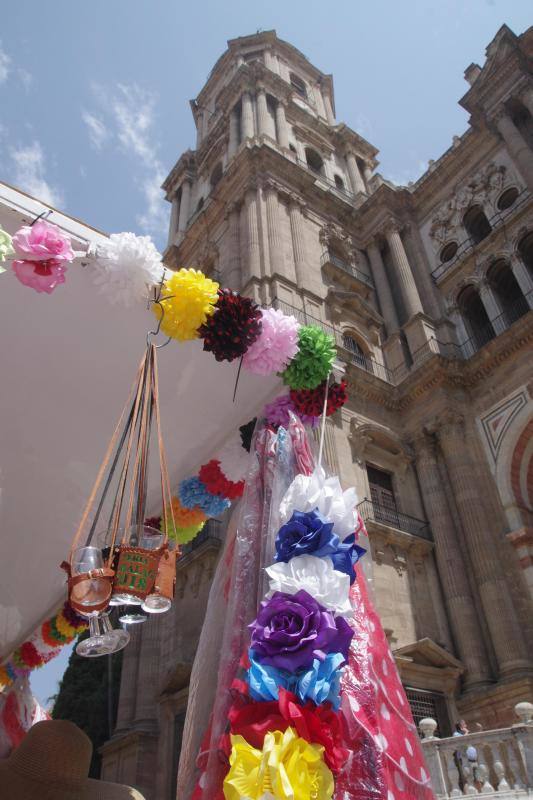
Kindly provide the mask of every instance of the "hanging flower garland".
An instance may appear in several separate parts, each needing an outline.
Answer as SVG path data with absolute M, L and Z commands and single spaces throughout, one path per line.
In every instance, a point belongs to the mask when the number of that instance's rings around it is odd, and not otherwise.
M 292 389 L 313 389 L 327 378 L 332 369 L 336 354 L 335 344 L 333 336 L 324 332 L 320 327 L 312 325 L 300 327 L 298 339 L 299 351 L 281 375 L 283 382 Z
M 129 307 L 135 303 L 145 299 L 150 288 L 161 283 L 164 272 L 161 256 L 149 236 L 138 236 L 130 232 L 112 233 L 107 241 L 97 246 L 92 270 L 94 282 L 113 304 L 119 304 Z
M 294 317 L 285 315 L 281 310 L 271 308 L 262 310 L 262 326 L 261 333 L 256 342 L 251 345 L 244 356 L 243 363 L 244 368 L 253 373 L 260 375 L 268 375 L 283 371 L 298 352 L 298 333 L 300 325 Z
M 44 622 L 32 636 L 13 652 L 8 662 L 0 665 L 0 691 L 14 682 L 18 676 L 31 670 L 42 666 L 58 655 L 62 646 L 72 641 L 79 633 L 87 628 L 87 623 L 73 611 L 67 601 L 58 613 Z
M 315 416 L 321 416 L 323 411 L 326 388 L 326 381 L 313 389 L 291 389 L 290 394 L 295 410 L 298 415 Z M 330 416 L 347 402 L 346 382 L 343 379 L 340 384 L 336 382 L 331 382 L 328 386 L 327 393 L 326 416 Z
M 215 311 L 199 329 L 198 334 L 204 341 L 204 351 L 208 351 L 213 353 L 217 361 L 231 361 L 244 355 L 259 337 L 261 332 L 261 311 L 253 300 L 229 289 L 218 289 L 218 300 Z
M 12 241 L 12 237 L 5 231 L 0 227 L 0 273 L 6 272 L 5 268 L 1 266 L 2 263 L 6 261 L 6 259 L 13 254 Z
M 203 273 L 197 270 L 183 268 L 172 274 L 164 282 L 160 302 L 153 305 L 153 312 L 161 323 L 161 329 L 167 336 L 182 341 L 199 338 L 199 329 L 215 311 L 217 301 L 219 284 L 206 277 Z

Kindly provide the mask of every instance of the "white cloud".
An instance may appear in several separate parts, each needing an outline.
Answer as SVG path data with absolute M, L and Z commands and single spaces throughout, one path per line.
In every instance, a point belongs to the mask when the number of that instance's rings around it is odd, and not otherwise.
M 87 112 L 82 113 L 92 118 L 90 123 L 84 116 L 84 120 L 94 136 L 94 121 L 101 124 L 107 134 L 105 141 L 115 138 L 122 152 L 129 156 L 135 157 L 136 164 L 140 167 L 140 173 L 135 177 L 145 198 L 146 205 L 144 211 L 137 216 L 138 224 L 145 230 L 152 233 L 162 233 L 166 231 L 168 214 L 160 186 L 166 174 L 158 155 L 159 145 L 155 132 L 156 118 L 155 111 L 156 95 L 135 84 L 128 85 L 120 83 L 113 87 L 107 88 L 97 84 L 91 88 L 101 108 L 110 118 L 111 124 L 106 126 L 99 117 Z
M 33 75 L 29 71 L 24 68 L 17 68 L 17 74 L 18 78 L 27 92 L 30 88 L 33 82 Z
M 84 110 L 82 113 L 82 118 L 87 127 L 90 140 L 95 149 L 100 150 L 109 137 L 109 131 L 102 120 L 89 112 Z
M 10 154 L 13 170 L 13 181 L 15 185 L 45 203 L 57 207 L 63 205 L 64 199 L 61 191 L 49 184 L 45 177 L 46 170 L 44 153 L 41 144 L 36 140 L 30 145 L 10 148 Z
M 384 174 L 385 178 L 397 185 L 404 186 L 411 182 L 415 182 L 425 173 L 428 168 L 428 162 L 423 160 L 418 160 L 418 162 L 414 165 L 397 173 L 388 173 Z
M 11 59 L 3 49 L 0 41 L 0 84 L 5 82 L 7 80 L 10 70 Z

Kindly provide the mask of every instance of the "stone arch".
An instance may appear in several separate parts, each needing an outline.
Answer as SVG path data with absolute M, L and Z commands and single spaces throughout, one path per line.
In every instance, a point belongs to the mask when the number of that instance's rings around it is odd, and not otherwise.
M 373 351 L 365 336 L 352 325 L 343 326 L 341 331 L 343 347 L 351 353 L 354 363 L 362 367 L 369 372 L 374 372 L 374 366 Z
M 511 486 L 514 497 L 520 509 L 526 512 L 527 522 L 533 521 L 533 417 L 524 428 L 520 434 L 513 450 L 510 465 L 510 474 Z
M 526 524 L 528 517 L 530 526 L 533 522 L 533 483 L 527 481 L 533 481 L 533 401 L 529 398 L 513 416 L 495 455 L 494 478 L 499 491 L 501 504 L 505 512 L 510 530 L 514 530 Z M 524 504 L 524 492 L 529 505 Z

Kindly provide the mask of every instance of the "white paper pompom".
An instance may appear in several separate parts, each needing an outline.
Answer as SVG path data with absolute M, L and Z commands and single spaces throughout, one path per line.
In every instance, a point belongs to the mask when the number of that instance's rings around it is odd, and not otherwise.
M 302 512 L 306 512 L 317 509 L 324 518 L 333 523 L 335 533 L 342 539 L 354 532 L 358 526 L 356 505 L 358 501 L 354 487 L 344 491 L 337 476 L 326 479 L 323 469 L 319 467 L 310 476 L 298 475 L 290 485 L 280 504 L 280 521 L 282 525 L 289 520 L 295 510 Z
M 117 303 L 128 307 L 147 298 L 151 288 L 161 282 L 164 271 L 161 256 L 149 236 L 138 236 L 132 232 L 113 233 L 106 242 L 97 246 L 95 259 L 92 265 L 94 280 L 100 289 L 113 304 Z
M 270 580 L 267 598 L 271 597 L 276 591 L 293 594 L 302 589 L 308 592 L 314 599 L 325 607 L 342 616 L 352 616 L 353 610 L 349 599 L 350 583 L 349 575 L 333 569 L 332 561 L 327 557 L 319 557 L 308 555 L 292 557 L 287 563 L 280 562 L 265 568 Z
M 220 463 L 220 468 L 222 472 L 227 479 L 236 483 L 246 479 L 247 470 L 248 466 L 249 454 L 242 445 L 240 434 L 238 433 L 228 441 L 215 457 Z

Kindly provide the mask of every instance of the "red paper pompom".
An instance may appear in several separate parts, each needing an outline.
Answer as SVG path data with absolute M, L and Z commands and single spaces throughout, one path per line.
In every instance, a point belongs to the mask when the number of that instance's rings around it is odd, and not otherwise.
M 204 339 L 204 350 L 213 352 L 217 361 L 231 361 L 242 356 L 257 339 L 261 332 L 261 311 L 253 300 L 229 289 L 218 289 L 219 297 L 214 314 L 198 329 L 199 336 Z
M 234 500 L 242 496 L 244 488 L 244 481 L 235 482 L 228 480 L 221 470 L 220 465 L 220 461 L 213 459 L 201 467 L 199 473 L 199 479 L 203 482 L 210 493 L 224 497 L 230 500 Z
M 43 659 L 32 642 L 28 641 L 21 645 L 20 650 L 19 648 L 20 659 L 27 667 L 32 668 L 38 667 L 43 663 Z
M 322 416 L 323 410 L 326 381 L 313 389 L 308 389 L 290 390 L 290 397 L 298 413 L 313 416 Z M 326 412 L 327 417 L 331 415 L 345 404 L 347 400 L 346 382 L 343 379 L 340 384 L 335 382 L 331 383 L 328 388 L 328 394 Z

